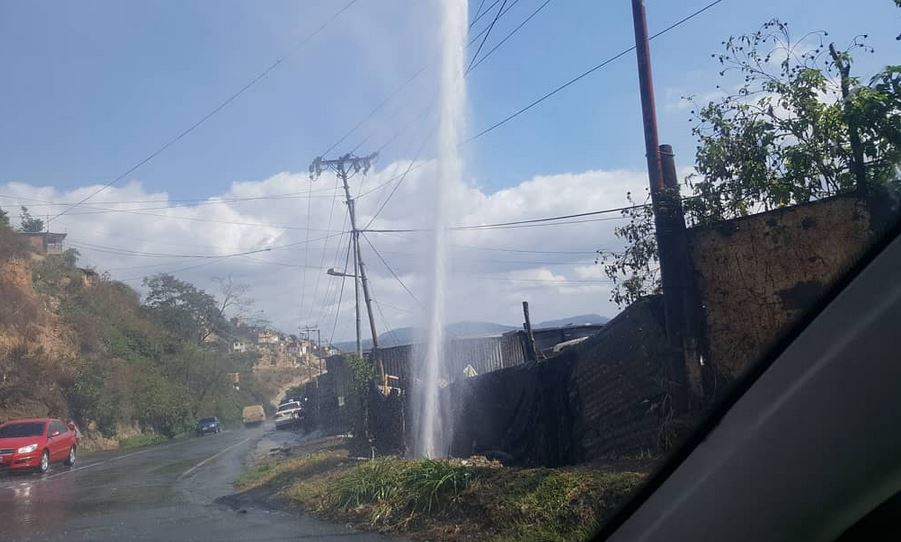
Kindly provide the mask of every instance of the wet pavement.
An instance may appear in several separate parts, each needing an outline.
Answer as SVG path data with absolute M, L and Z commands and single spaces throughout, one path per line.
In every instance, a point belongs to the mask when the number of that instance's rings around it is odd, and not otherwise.
M 234 430 L 163 445 L 122 452 L 102 452 L 81 457 L 72 469 L 56 463 L 47 474 L 0 473 L 0 540 L 274 540 L 385 541 L 389 539 L 376 534 L 354 531 L 344 526 L 322 522 L 305 515 L 245 506 L 239 510 L 214 502 L 217 498 L 233 493 L 232 483 L 242 472 L 245 461 L 299 437 L 290 432 L 274 432 L 269 425 L 259 428 Z

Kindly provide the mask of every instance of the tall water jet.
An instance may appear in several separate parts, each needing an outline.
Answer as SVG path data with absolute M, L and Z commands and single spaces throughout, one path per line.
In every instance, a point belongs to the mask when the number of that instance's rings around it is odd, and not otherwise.
M 418 457 L 438 457 L 446 455 L 452 429 L 447 409 L 443 407 L 440 394 L 441 381 L 445 378 L 444 353 L 445 296 L 447 283 L 446 238 L 448 200 L 454 186 L 462 182 L 463 167 L 459 151 L 460 138 L 464 128 L 466 96 L 464 78 L 465 56 L 468 28 L 468 0 L 440 0 L 442 7 L 442 58 L 440 100 L 440 121 L 438 139 L 438 174 L 432 194 L 432 237 L 427 265 L 430 290 L 427 308 L 427 332 L 423 348 L 417 356 L 418 381 L 413 390 L 414 452 Z

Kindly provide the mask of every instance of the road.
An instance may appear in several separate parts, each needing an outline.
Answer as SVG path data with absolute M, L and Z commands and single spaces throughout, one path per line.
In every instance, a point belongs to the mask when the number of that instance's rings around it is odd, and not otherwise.
M 240 429 L 163 445 L 122 452 L 102 452 L 81 457 L 73 469 L 55 463 L 47 474 L 0 474 L 0 540 L 272 540 L 387 541 L 385 536 L 354 531 L 344 526 L 322 522 L 304 515 L 247 507 L 237 510 L 213 501 L 234 491 L 230 485 L 241 473 L 245 459 L 253 453 L 277 443 L 291 433 L 273 432 L 267 428 Z

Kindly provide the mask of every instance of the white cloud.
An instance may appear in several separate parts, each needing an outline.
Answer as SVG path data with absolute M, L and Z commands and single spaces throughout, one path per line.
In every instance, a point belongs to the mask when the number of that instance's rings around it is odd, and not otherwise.
M 69 233 L 68 244 L 80 251 L 82 264 L 110 270 L 113 277 L 140 288 L 141 276 L 167 271 L 215 293 L 215 277 L 230 276 L 249 284 L 256 304 L 279 328 L 289 331 L 303 324 L 320 325 L 324 337 L 331 335 L 341 280 L 323 272 L 329 267 L 343 269 L 347 245 L 346 208 L 334 177 L 326 175 L 311 185 L 307 174 L 283 172 L 261 181 L 233 182 L 225 192 L 203 201 L 179 202 L 134 182 L 109 189 L 52 222 L 52 230 Z M 608 301 L 609 287 L 594 260 L 594 250 L 617 246 L 612 228 L 619 223 L 619 212 L 573 219 L 573 224 L 449 231 L 448 261 L 451 272 L 447 291 L 449 320 L 480 320 L 516 324 L 521 321 L 520 301 L 529 300 L 535 322 L 589 311 L 611 316 L 617 311 Z M 491 194 L 473 186 L 455 186 L 446 200 L 452 225 L 488 224 L 578 213 L 623 206 L 626 192 L 642 193 L 647 180 L 643 171 L 588 171 L 538 176 Z M 430 227 L 429 207 L 423 203 L 435 174 L 435 162 L 419 162 L 372 224 L 371 229 L 417 229 Z M 424 232 L 371 232 L 366 234 L 404 284 L 421 300 L 428 299 L 424 255 L 431 236 Z M 421 309 L 364 241 L 363 250 L 374 298 L 379 302 L 379 329 L 419 324 Z M 35 216 L 53 215 L 66 207 L 52 204 L 77 202 L 99 188 L 88 186 L 68 191 L 9 182 L 0 186 L 0 205 L 14 216 L 19 205 L 28 205 Z M 353 180 L 353 192 L 365 194 L 357 201 L 361 228 L 372 220 L 396 181 L 388 182 L 409 167 L 406 161 L 372 172 L 359 189 L 360 176 Z M 353 336 L 353 282 L 345 283 L 335 340 Z M 249 255 L 234 254 L 267 248 L 271 250 Z

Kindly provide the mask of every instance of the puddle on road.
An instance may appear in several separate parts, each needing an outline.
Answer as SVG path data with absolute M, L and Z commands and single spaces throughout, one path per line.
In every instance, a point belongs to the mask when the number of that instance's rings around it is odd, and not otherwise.
M 267 425 L 264 434 L 256 443 L 253 449 L 248 456 L 248 463 L 252 463 L 270 457 L 280 455 L 282 450 L 286 449 L 306 441 L 315 439 L 322 435 L 320 431 L 307 432 L 302 430 L 276 430 L 273 425 Z

